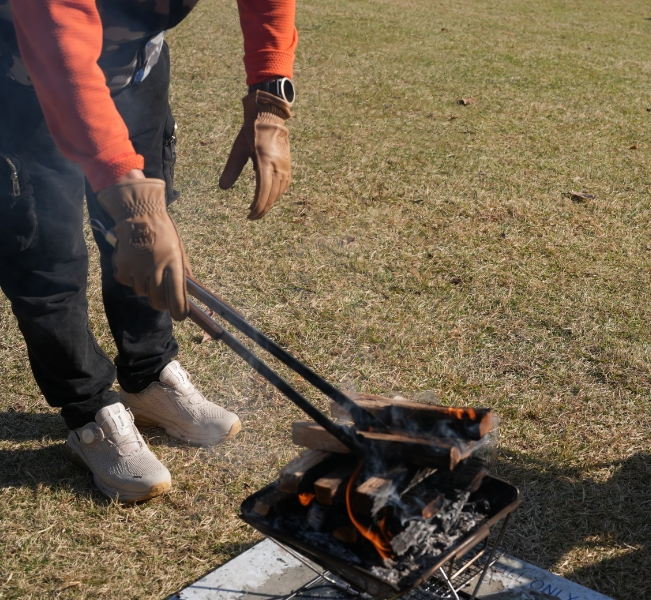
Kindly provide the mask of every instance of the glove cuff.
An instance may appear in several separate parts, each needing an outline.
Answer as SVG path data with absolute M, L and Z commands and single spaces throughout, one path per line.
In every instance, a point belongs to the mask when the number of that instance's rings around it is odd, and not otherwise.
M 100 203 L 113 219 L 116 224 L 130 218 L 158 212 L 166 212 L 167 208 L 165 191 L 166 185 L 163 180 L 152 178 L 136 179 L 114 184 L 98 193 L 98 199 Z
M 284 100 L 270 93 L 257 90 L 245 96 L 242 100 L 244 111 L 245 120 L 249 119 L 253 120 L 259 115 L 263 113 L 269 113 L 281 119 L 286 120 L 291 118 L 291 105 Z

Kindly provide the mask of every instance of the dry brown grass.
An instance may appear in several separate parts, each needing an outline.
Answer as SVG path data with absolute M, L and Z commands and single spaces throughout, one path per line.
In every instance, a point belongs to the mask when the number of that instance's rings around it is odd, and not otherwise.
M 651 240 L 649 96 L 651 11 L 639 0 L 526 3 L 514 1 L 341 0 L 299 4 L 298 102 L 291 126 L 294 155 L 294 184 L 277 208 L 260 224 L 243 220 L 254 183 L 249 176 L 228 194 L 218 190 L 217 179 L 239 122 L 239 97 L 244 93 L 235 3 L 204 0 L 188 22 L 170 36 L 174 62 L 173 101 L 180 126 L 178 185 L 184 196 L 174 209 L 197 276 L 238 307 L 261 328 L 336 384 L 361 391 L 413 395 L 434 389 L 446 403 L 493 405 L 502 415 L 502 452 L 495 470 L 521 487 L 524 500 L 507 539 L 513 554 L 621 600 L 651 598 L 651 511 L 649 271 Z M 293 455 L 288 429 L 298 412 L 218 345 L 203 344 L 191 323 L 178 326 L 182 361 L 204 391 L 240 413 L 246 428 L 236 441 L 211 451 L 181 446 L 155 430 L 147 432 L 155 452 L 170 468 L 176 484 L 171 494 L 134 508 L 109 504 L 94 490 L 89 478 L 66 464 L 59 449 L 66 433 L 56 414 L 46 406 L 32 380 L 19 333 L 4 302 L 0 329 L 3 393 L 0 403 L 0 592 L 1 598 L 165 597 L 259 538 L 236 518 L 239 502 Z M 95 272 L 91 292 L 93 327 L 104 347 L 114 354 L 102 315 Z M 596 200 L 579 204 L 562 195 L 570 189 L 590 191 Z M 463 96 L 477 99 L 469 107 L 455 104 Z

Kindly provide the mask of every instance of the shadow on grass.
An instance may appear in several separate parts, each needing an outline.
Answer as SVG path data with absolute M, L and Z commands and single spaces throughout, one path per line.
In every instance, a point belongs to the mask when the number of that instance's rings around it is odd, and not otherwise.
M 598 554 L 597 548 L 614 548 L 611 557 L 565 574 L 569 579 L 618 599 L 651 597 L 651 583 L 645 575 L 651 571 L 651 453 L 638 453 L 621 462 L 591 465 L 589 470 L 600 474 L 598 478 L 586 476 L 587 469 L 558 467 L 525 456 L 505 454 L 494 470 L 497 475 L 506 479 L 520 488 L 524 504 L 515 512 L 515 519 L 509 535 L 510 551 L 518 557 L 544 568 L 562 567 L 562 560 L 573 548 L 582 547 L 581 563 L 589 562 L 590 555 Z
M 68 431 L 62 418 L 57 414 L 45 413 L 47 414 L 39 414 L 11 411 L 0 412 L 0 440 L 19 442 L 48 438 L 52 440 L 63 440 L 68 436 Z
M 63 441 L 67 438 L 68 431 L 60 416 L 55 414 L 34 414 L 19 412 L 2 412 L 0 416 L 0 441 L 9 441 L 23 445 L 27 442 L 41 440 L 49 443 L 40 447 L 19 447 L 0 450 L 0 488 L 22 488 L 31 489 L 36 492 L 44 486 L 52 491 L 63 490 L 70 492 L 81 498 L 92 498 L 96 504 L 111 503 L 94 486 L 91 475 L 76 468 L 67 461 L 63 454 Z
M 80 497 L 91 498 L 98 504 L 110 503 L 109 499 L 104 497 L 95 487 L 90 474 L 77 469 L 68 462 L 63 455 L 62 445 L 54 445 L 36 449 L 16 449 L 0 451 L 0 489 L 7 488 L 32 488 L 35 492 L 45 487 L 51 491 L 62 490 L 70 492 Z

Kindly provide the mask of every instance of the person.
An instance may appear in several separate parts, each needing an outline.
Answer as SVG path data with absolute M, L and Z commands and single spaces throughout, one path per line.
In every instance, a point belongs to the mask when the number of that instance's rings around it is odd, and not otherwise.
M 176 359 L 179 347 L 173 335 L 172 319 L 183 320 L 189 311 L 184 278 L 192 271 L 167 206 L 174 201 L 175 123 L 168 102 L 170 59 L 164 33 L 186 17 L 199 0 L 0 0 L 0 287 L 9 300 L 26 343 L 32 373 L 48 404 L 58 408 L 70 431 L 63 450 L 73 464 L 92 472 L 95 484 L 104 495 L 127 502 L 149 499 L 171 489 L 170 473 L 149 450 L 136 425 L 161 426 L 171 436 L 192 444 L 213 445 L 236 435 L 242 427 L 238 416 L 207 400 L 192 384 L 189 376 Z M 256 189 L 248 218 L 262 218 L 290 183 L 290 157 L 287 121 L 295 93 L 291 81 L 296 40 L 294 0 L 238 0 L 248 92 L 243 99 L 244 119 L 220 179 L 221 188 L 232 187 L 249 158 L 256 172 Z M 103 304 L 118 354 L 113 364 L 99 347 L 88 326 L 87 295 L 88 256 L 82 229 L 84 196 L 90 216 L 113 230 L 118 240 L 115 250 L 95 232 L 100 257 Z M 121 390 L 112 390 L 116 376 Z

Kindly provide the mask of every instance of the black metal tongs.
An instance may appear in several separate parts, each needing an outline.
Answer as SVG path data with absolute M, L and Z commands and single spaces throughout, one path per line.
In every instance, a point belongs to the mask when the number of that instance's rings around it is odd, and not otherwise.
M 221 326 L 205 311 L 193 301 L 189 300 L 189 318 L 214 339 L 224 343 L 255 370 L 293 402 L 319 425 L 334 436 L 356 454 L 364 455 L 367 445 L 363 437 L 357 434 L 355 430 L 381 432 L 387 429 L 385 424 L 338 389 L 313 371 L 261 332 L 248 323 L 238 311 L 206 288 L 193 277 L 186 276 L 187 292 L 261 347 L 268 352 L 350 413 L 356 428 L 335 423 L 261 360 L 235 337 Z M 90 219 L 91 228 L 100 233 L 109 244 L 115 247 L 117 240 L 112 231 L 106 229 L 98 219 Z

